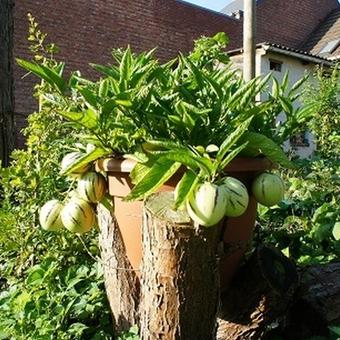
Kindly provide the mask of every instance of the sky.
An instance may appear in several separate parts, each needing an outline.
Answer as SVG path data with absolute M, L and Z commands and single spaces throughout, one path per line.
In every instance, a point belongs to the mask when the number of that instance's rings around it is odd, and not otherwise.
M 200 6 L 208 8 L 212 10 L 219 11 L 224 7 L 229 4 L 232 0 L 184 0 L 186 1 Z M 340 3 L 340 0 L 338 0 L 339 1 Z
M 186 1 L 200 6 L 208 8 L 212 10 L 219 11 L 233 0 L 184 0 Z

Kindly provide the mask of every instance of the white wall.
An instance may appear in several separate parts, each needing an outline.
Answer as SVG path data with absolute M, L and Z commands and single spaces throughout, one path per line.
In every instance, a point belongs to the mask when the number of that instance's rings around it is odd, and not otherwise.
M 265 51 L 261 48 L 256 50 L 256 75 L 261 75 L 263 76 L 272 71 L 274 77 L 281 83 L 284 76 L 287 71 L 289 72 L 289 88 L 307 73 L 312 74 L 315 68 L 316 64 L 312 63 L 307 63 L 299 59 L 278 53 L 274 53 L 269 51 Z M 305 137 L 308 141 L 309 146 L 294 146 L 293 149 L 288 140 L 284 146 L 286 149 L 291 148 L 293 152 L 304 158 L 309 157 L 315 149 L 315 145 L 313 137 L 311 133 L 307 132 Z M 236 68 L 242 68 L 242 63 L 243 59 L 241 54 L 230 57 Z M 282 63 L 280 72 L 270 70 L 270 60 L 274 60 Z M 302 104 L 296 101 L 293 107 L 297 107 Z M 279 115 L 278 120 L 284 120 L 284 113 L 283 115 Z

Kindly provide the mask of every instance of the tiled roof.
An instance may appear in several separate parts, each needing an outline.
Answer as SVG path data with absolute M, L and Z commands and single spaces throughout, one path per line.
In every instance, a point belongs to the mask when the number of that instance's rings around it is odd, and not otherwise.
M 302 47 L 305 50 L 310 52 L 314 54 L 320 54 L 327 44 L 333 42 L 333 44 L 329 44 L 335 48 L 328 54 L 323 54 L 324 56 L 333 57 L 340 57 L 340 8 L 332 11 L 328 16 L 316 29 L 312 34 L 308 40 Z
M 235 0 L 233 1 L 222 9 L 221 12 L 225 14 L 231 15 L 231 14 L 236 12 L 240 10 L 243 10 L 244 5 L 243 4 L 243 0 Z
M 288 54 L 295 57 L 302 59 L 308 59 L 315 62 L 329 64 L 329 66 L 332 62 L 332 60 L 326 57 L 321 56 L 313 53 L 298 49 L 291 48 L 286 46 L 269 42 L 265 42 L 257 44 L 256 43 L 256 48 L 261 48 L 275 52 L 284 54 Z M 233 54 L 237 54 L 242 52 L 242 48 L 241 48 L 233 50 L 229 51 L 228 50 L 228 54 L 233 55 Z

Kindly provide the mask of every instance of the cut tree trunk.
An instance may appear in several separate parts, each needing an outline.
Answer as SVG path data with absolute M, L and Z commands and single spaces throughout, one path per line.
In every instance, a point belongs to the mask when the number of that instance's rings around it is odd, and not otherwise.
M 269 330 L 277 324 L 280 319 L 284 317 L 287 311 L 293 295 L 298 285 L 298 276 L 294 264 L 290 261 L 279 251 L 274 248 L 260 246 L 257 250 L 242 268 L 236 276 L 228 290 L 222 295 L 222 306 L 219 317 L 218 323 L 219 323 L 217 339 L 226 340 L 262 339 Z
M 221 227 L 205 228 L 194 225 L 185 212 L 172 210 L 172 192 L 154 194 L 145 202 L 143 216 L 143 262 L 139 280 L 128 259 L 116 219 L 103 205 L 98 205 L 98 217 L 100 229 L 100 241 L 106 288 L 114 320 L 116 332 L 127 331 L 132 325 L 139 325 L 141 340 L 161 339 L 168 340 L 182 339 L 187 340 L 203 340 L 216 339 L 221 340 L 272 339 L 276 334 L 286 339 L 306 339 L 316 335 L 329 336 L 328 324 L 340 324 L 340 263 L 336 263 L 299 269 L 299 276 L 293 263 L 275 248 L 260 246 L 238 272 L 231 285 L 220 299 L 218 250 L 221 237 Z
M 217 248 L 221 235 L 220 227 L 203 228 L 193 224 L 186 212 L 179 210 L 175 211 L 170 208 L 173 204 L 173 193 L 166 192 L 153 195 L 145 201 L 143 215 L 143 257 L 141 287 L 140 320 L 140 332 L 142 340 L 160 339 L 169 340 L 175 339 L 196 340 L 207 340 L 215 338 L 216 328 L 216 316 L 219 303 L 219 276 L 217 252 Z
M 305 268 L 300 268 L 301 283 L 295 295 L 293 303 L 287 316 L 286 326 L 283 331 L 287 338 L 298 339 L 306 339 L 315 336 L 329 336 L 329 325 L 340 325 L 340 262 L 336 262 L 323 265 L 316 265 Z
M 4 166 L 8 166 L 11 152 L 14 148 L 14 105 L 13 82 L 13 21 L 13 0 L 1 0 L 0 3 L 0 159 Z
M 109 302 L 114 322 L 115 333 L 118 334 L 123 331 L 127 331 L 130 327 L 139 323 L 137 309 L 138 311 L 139 293 L 139 280 L 128 259 L 127 258 L 124 244 L 121 235 L 118 224 L 113 214 L 102 205 L 98 204 L 98 222 L 100 230 L 99 242 L 101 250 L 101 256 L 103 264 L 104 275 L 106 292 Z

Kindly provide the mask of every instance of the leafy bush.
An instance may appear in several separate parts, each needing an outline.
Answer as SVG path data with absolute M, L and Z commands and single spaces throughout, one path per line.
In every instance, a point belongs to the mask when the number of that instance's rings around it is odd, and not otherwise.
M 63 198 L 73 185 L 71 180 L 59 175 L 61 156 L 72 149 L 77 139 L 70 128 L 42 97 L 42 93 L 48 91 L 50 84 L 43 82 L 36 87 L 35 94 L 39 101 L 39 111 L 30 115 L 28 121 L 28 126 L 24 131 L 26 142 L 26 150 L 17 150 L 13 153 L 10 168 L 0 168 L 0 224 L 1 228 L 0 237 L 0 339 L 91 339 L 109 339 L 111 335 L 110 314 L 104 291 L 102 272 L 99 265 L 93 261 L 93 256 L 98 255 L 97 243 L 92 234 L 82 241 L 67 232 L 51 233 L 45 231 L 38 225 L 37 212 L 42 203 L 51 198 Z M 46 45 L 44 41 L 46 36 L 40 32 L 34 19 L 30 16 L 30 39 L 35 58 L 41 65 L 46 65 L 56 71 L 62 66 L 52 57 L 57 48 L 53 45 Z M 91 250 L 92 256 L 84 247 L 84 243 Z
M 276 245 L 300 264 L 323 263 L 337 259 L 340 254 L 340 239 L 339 235 L 340 223 L 340 166 L 339 149 L 340 131 L 339 78 L 339 67 L 335 66 L 330 73 L 320 69 L 316 71 L 316 78 L 318 82 L 309 86 L 305 99 L 308 103 L 315 103 L 317 109 L 309 125 L 317 142 L 317 150 L 311 160 L 300 160 L 300 169 L 286 174 L 289 187 L 286 200 L 277 207 L 269 209 L 261 207 L 259 216 L 260 228 L 258 238 Z
M 313 111 L 313 104 L 294 109 L 292 104 L 300 95 L 300 88 L 305 79 L 298 82 L 288 90 L 288 74 L 280 85 L 274 78 L 272 90 L 268 91 L 268 83 L 271 76 L 258 77 L 246 83 L 236 71 L 231 69 L 227 56 L 223 50 L 227 43 L 226 34 L 220 33 L 211 38 L 203 38 L 196 41 L 194 52 L 187 56 L 181 55 L 162 66 L 153 58 L 153 51 L 136 55 L 130 49 L 113 51 L 114 64 L 109 66 L 93 64 L 94 69 L 100 72 L 103 77 L 95 81 L 82 78 L 75 74 L 66 79 L 60 66 L 60 72 L 33 62 L 18 60 L 21 66 L 31 71 L 50 84 L 50 92 L 44 92 L 44 99 L 71 123 L 84 142 L 92 143 L 96 148 L 65 170 L 66 174 L 72 172 L 75 167 L 94 161 L 98 158 L 109 155 L 131 157 L 139 162 L 132 174 L 135 187 L 126 199 L 142 199 L 156 190 L 184 164 L 187 169 L 180 186 L 176 206 L 182 205 L 197 184 L 195 180 L 217 182 L 224 176 L 224 169 L 232 159 L 238 155 L 257 157 L 265 156 L 272 161 L 285 167 L 292 166 L 280 146 L 287 137 L 298 129 L 301 123 L 307 121 Z M 277 116 L 283 110 L 288 118 L 277 127 L 276 122 Z M 256 98 L 264 91 L 269 99 L 257 103 Z

